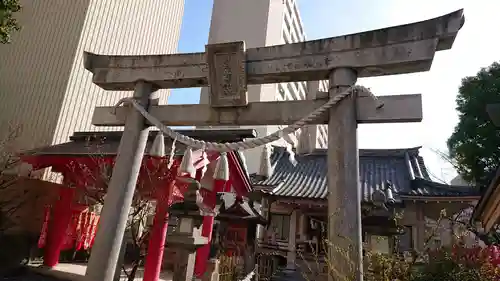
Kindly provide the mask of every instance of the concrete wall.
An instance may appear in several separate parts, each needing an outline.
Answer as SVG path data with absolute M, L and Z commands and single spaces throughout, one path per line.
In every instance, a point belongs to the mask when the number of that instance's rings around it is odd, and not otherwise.
M 74 131 L 91 130 L 115 130 L 119 128 L 97 128 L 90 125 L 93 108 L 98 105 L 113 105 L 119 98 L 132 95 L 126 92 L 106 92 L 91 83 L 91 75 L 83 67 L 83 51 L 107 54 L 159 54 L 176 52 L 179 38 L 184 6 L 184 0 L 109 0 L 105 1 L 95 0 L 46 0 L 42 1 L 22 0 L 23 10 L 19 16 L 20 23 L 23 27 L 22 31 L 14 35 L 12 45 L 0 46 L 0 121 L 3 134 L 6 130 L 6 123 L 13 122 L 23 125 L 20 147 L 27 148 L 67 141 Z M 163 90 L 160 94 L 160 102 L 165 103 L 169 93 Z
M 15 225 L 10 225 L 6 232 L 29 232 L 35 236 L 39 236 L 44 218 L 44 207 L 49 204 L 52 204 L 57 198 L 59 187 L 55 184 L 48 182 L 34 179 L 18 178 L 13 181 L 3 176 L 0 179 L 1 184 L 0 189 L 0 207 L 2 212 L 9 214 Z M 5 225 L 1 224 L 0 230 L 5 231 Z M 6 185 L 6 181 L 14 183 L 11 185 Z

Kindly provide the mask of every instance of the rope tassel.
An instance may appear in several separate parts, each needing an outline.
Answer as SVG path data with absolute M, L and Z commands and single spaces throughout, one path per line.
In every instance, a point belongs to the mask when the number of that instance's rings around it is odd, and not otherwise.
M 261 176 L 268 178 L 271 176 L 273 171 L 270 156 L 270 149 L 266 144 L 263 148 L 260 161 L 260 165 L 258 175 Z
M 159 130 L 150 149 L 149 155 L 155 157 L 164 157 L 165 155 L 165 149 L 164 136 L 162 132 L 160 131 Z
M 289 143 L 286 147 L 286 151 L 288 152 L 289 156 L 289 160 L 291 164 L 295 167 L 297 164 L 298 163 L 295 157 L 295 152 L 294 152 L 292 147 Z
M 315 148 L 315 143 L 311 143 L 311 137 L 310 130 L 316 130 L 316 127 L 311 128 L 308 126 L 304 126 L 300 131 L 298 139 L 297 152 L 299 155 L 303 155 L 307 154 L 312 153 Z
M 179 168 L 179 174 L 182 175 L 188 174 L 191 178 L 195 178 L 196 170 L 193 164 L 193 160 L 192 149 L 188 146 L 186 149 Z
M 214 179 L 216 179 L 228 181 L 229 179 L 229 166 L 228 159 L 226 153 L 221 153 L 214 171 Z

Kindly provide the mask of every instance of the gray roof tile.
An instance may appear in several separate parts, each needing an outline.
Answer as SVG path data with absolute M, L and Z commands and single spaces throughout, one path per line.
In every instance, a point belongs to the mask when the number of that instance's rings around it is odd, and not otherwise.
M 371 195 L 375 190 L 379 189 L 389 182 L 393 185 L 394 194 L 398 200 L 400 195 L 412 196 L 465 196 L 477 194 L 471 187 L 458 187 L 441 184 L 432 181 L 426 168 L 423 159 L 419 154 L 419 147 L 404 149 L 360 149 L 360 182 L 363 201 L 371 201 Z M 325 199 L 327 195 L 327 163 L 326 150 L 318 150 L 308 155 L 296 155 L 297 165 L 293 166 L 288 159 L 288 153 L 283 147 L 273 147 L 273 152 L 271 156 L 271 162 L 275 168 L 270 178 L 264 179 L 252 175 L 254 185 L 267 192 L 276 196 L 305 198 L 312 199 Z
M 38 148 L 24 153 L 25 155 L 31 154 L 43 156 L 44 155 L 64 155 L 68 156 L 79 155 L 101 156 L 117 154 L 118 148 L 123 132 L 117 131 L 112 132 L 76 132 L 70 138 L 69 142 L 48 146 Z M 182 134 L 197 139 L 213 142 L 233 142 L 255 137 L 256 135 L 255 131 L 251 129 L 219 130 L 212 130 L 197 129 L 193 130 L 176 130 Z M 148 154 L 158 131 L 150 131 L 145 153 Z M 186 146 L 177 141 L 175 155 L 183 155 Z M 170 150 L 173 140 L 166 136 L 165 139 L 165 146 L 166 154 L 170 154 Z

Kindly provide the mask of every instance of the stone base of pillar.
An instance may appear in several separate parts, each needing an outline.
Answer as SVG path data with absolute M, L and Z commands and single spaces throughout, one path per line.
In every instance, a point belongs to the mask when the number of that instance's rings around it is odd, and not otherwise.
M 196 252 L 184 249 L 179 249 L 178 256 L 179 262 L 176 266 L 173 273 L 172 281 L 190 281 L 193 279 L 195 262 Z
M 219 281 L 219 267 L 220 261 L 217 259 L 209 259 L 207 263 L 206 270 L 201 279 L 203 281 Z

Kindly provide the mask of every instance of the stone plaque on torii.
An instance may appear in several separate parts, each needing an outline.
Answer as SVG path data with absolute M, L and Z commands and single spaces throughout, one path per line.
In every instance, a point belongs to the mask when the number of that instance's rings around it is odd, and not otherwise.
M 279 125 L 292 124 L 338 96 L 342 96 L 327 113 L 310 120 L 307 124 L 328 124 L 328 212 L 329 216 L 328 241 L 349 252 L 349 262 L 342 258 L 345 254 L 329 248 L 329 255 L 339 276 L 355 275 L 355 280 L 362 280 L 362 241 L 357 136 L 357 123 L 421 122 L 422 116 L 421 94 L 408 95 L 378 96 L 382 108 L 374 105 L 373 98 L 369 95 L 346 94 L 356 82 L 356 78 L 429 71 L 436 51 L 450 49 L 458 32 L 464 23 L 463 10 L 426 21 L 337 37 L 284 45 L 246 49 L 243 42 L 208 45 L 205 53 L 133 56 L 110 56 L 85 53 L 85 68 L 93 73 L 93 82 L 105 90 L 134 90 L 135 105 L 145 109 L 146 113 L 130 107 L 96 107 L 92 122 L 96 126 L 125 126 L 124 131 L 101 217 L 101 222 L 86 273 L 86 281 L 112 281 L 130 204 L 146 142 L 150 125 L 143 115 L 149 113 L 151 117 L 167 126 Z M 314 81 L 329 79 L 329 93 L 318 93 L 316 100 L 248 103 L 246 84 L 257 84 L 302 81 Z M 155 89 L 166 88 L 203 87 L 210 86 L 210 104 L 166 105 L 157 105 L 149 102 Z

